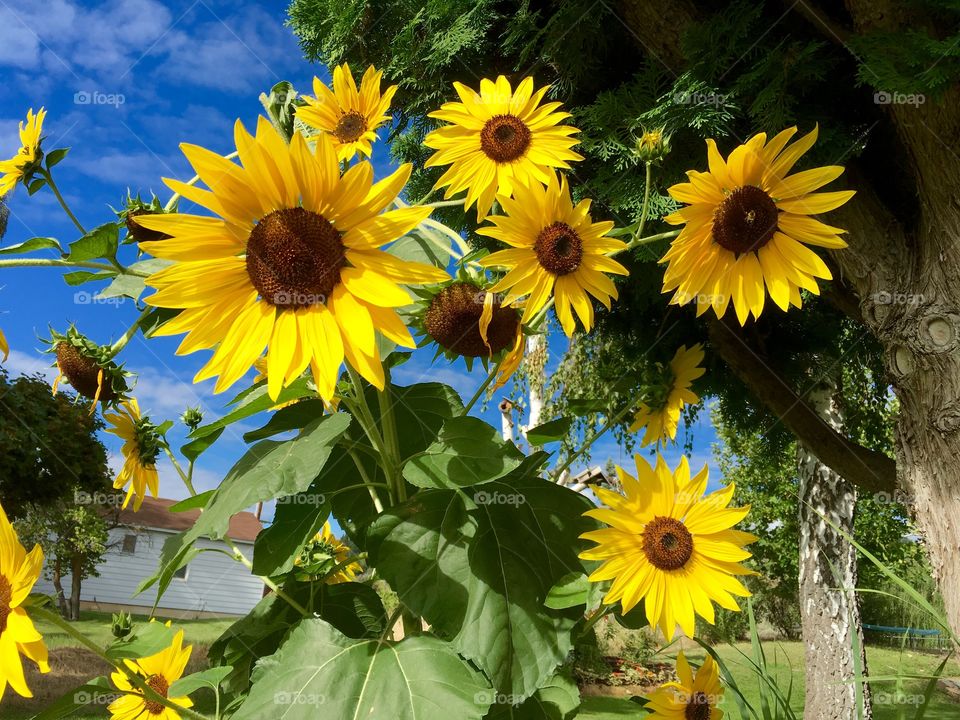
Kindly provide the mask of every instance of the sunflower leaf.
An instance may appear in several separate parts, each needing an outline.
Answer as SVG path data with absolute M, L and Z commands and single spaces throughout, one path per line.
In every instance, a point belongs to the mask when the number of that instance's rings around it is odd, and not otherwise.
M 106 656 L 112 660 L 144 658 L 155 654 L 167 648 L 172 644 L 174 637 L 174 631 L 164 623 L 158 622 L 150 622 L 141 624 L 135 628 L 132 634 L 120 640 L 114 641 L 105 651 Z
M 56 239 L 48 237 L 34 237 L 15 245 L 0 248 L 0 255 L 17 254 L 21 254 L 46 249 L 55 249 L 62 254 L 62 249 L 59 243 Z
M 312 720 L 320 715 L 333 718 L 358 717 L 390 717 L 396 720 L 481 720 L 492 701 L 493 695 L 482 675 L 462 660 L 447 643 L 428 635 L 410 637 L 396 643 L 376 639 L 354 640 L 343 635 L 323 620 L 307 619 L 294 628 L 276 653 L 257 663 L 249 696 L 234 716 L 235 720 L 250 720 L 282 714 L 285 720 Z
M 43 711 L 32 716 L 33 720 L 58 720 L 77 717 L 77 711 L 90 705 L 102 706 L 104 702 L 116 696 L 116 690 L 106 676 L 99 676 L 72 690 L 47 706 Z
M 586 569 L 577 556 L 580 534 L 598 526 L 581 514 L 593 505 L 583 496 L 537 477 L 538 461 L 480 487 L 471 500 L 458 490 L 428 490 L 419 492 L 411 501 L 387 510 L 367 531 L 367 547 L 372 563 L 409 608 L 426 619 L 440 635 L 450 637 L 457 651 L 486 673 L 499 693 L 514 695 L 520 701 L 530 696 L 553 674 L 572 648 L 571 631 L 583 612 L 578 608 L 554 610 L 543 605 L 552 587 L 571 573 L 582 573 Z
M 531 446 L 538 447 L 548 443 L 562 440 L 565 437 L 575 418 L 572 416 L 564 416 L 539 425 L 527 432 L 527 440 Z
M 181 697 L 186 696 L 202 688 L 216 689 L 234 669 L 229 665 L 210 667 L 206 670 L 182 677 L 170 686 L 167 693 L 169 697 Z
M 579 688 L 571 679 L 563 675 L 556 674 L 546 684 L 537 689 L 536 693 L 521 704 L 512 706 L 504 704 L 494 705 L 484 720 L 572 720 L 576 715 L 581 703 Z
M 119 231 L 117 223 L 109 222 L 95 228 L 79 239 L 71 244 L 68 259 L 72 261 L 85 261 L 103 258 L 114 258 L 119 242 Z

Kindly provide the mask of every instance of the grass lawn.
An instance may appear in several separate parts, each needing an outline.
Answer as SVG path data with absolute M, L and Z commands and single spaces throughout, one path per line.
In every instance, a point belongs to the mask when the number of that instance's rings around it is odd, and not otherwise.
M 42 676 L 31 673 L 27 679 L 36 696 L 33 701 L 24 701 L 8 692 L 0 708 L 0 717 L 11 720 L 26 720 L 44 706 L 94 675 L 106 673 L 107 669 L 64 633 L 40 622 L 39 627 L 51 650 L 52 673 Z M 768 665 L 785 694 L 792 678 L 793 686 L 791 705 L 801 716 L 803 705 L 803 645 L 797 642 L 765 643 Z M 941 659 L 935 655 L 868 646 L 868 665 L 873 675 L 932 674 Z M 923 694 L 925 680 L 907 680 L 902 683 L 898 703 L 895 683 L 876 683 L 873 687 L 875 720 L 903 720 L 914 717 L 916 706 L 902 700 Z M 176 625 L 184 629 L 186 642 L 196 647 L 188 672 L 195 672 L 206 665 L 206 648 L 233 621 L 219 620 L 176 620 Z M 586 697 L 577 718 L 584 720 L 618 720 L 643 716 L 640 706 L 627 700 L 609 697 Z M 733 672 L 738 684 L 752 705 L 759 706 L 757 681 L 734 648 L 723 646 L 717 650 Z M 90 613 L 77 623 L 78 628 L 103 644 L 110 641 L 109 616 Z M 943 693 L 936 692 L 925 716 L 929 720 L 954 720 L 960 716 L 960 705 L 950 702 Z M 212 711 L 212 694 L 202 692 L 195 697 L 198 711 Z M 73 716 L 79 718 L 107 718 L 105 706 L 100 705 Z M 738 720 L 740 714 L 732 698 L 726 698 L 723 707 L 732 720 Z M 702 662 L 704 652 L 697 645 L 685 652 L 697 663 Z M 953 661 L 946 666 L 945 675 L 960 676 L 960 664 Z M 739 644 L 738 649 L 750 654 L 749 644 Z M 664 656 L 674 661 L 676 647 Z
M 792 678 L 793 688 L 790 705 L 802 717 L 804 678 L 803 644 L 797 642 L 769 643 L 764 644 L 769 669 L 780 679 L 779 686 L 785 695 Z M 926 680 L 904 680 L 900 688 L 899 701 L 896 684 L 892 682 L 871 684 L 874 698 L 873 715 L 875 720 L 904 720 L 915 717 L 917 696 L 923 696 Z M 932 675 L 943 658 L 930 654 L 869 646 L 867 650 L 869 671 L 875 676 L 901 674 Z M 585 698 L 578 718 L 585 720 L 612 720 L 630 717 L 641 717 L 636 704 L 626 700 L 611 698 Z M 740 655 L 730 646 L 718 647 L 718 652 L 727 664 L 751 706 L 759 707 L 758 682 Z M 942 693 L 936 691 L 924 717 L 928 720 L 956 720 L 960 715 L 960 705 L 952 702 Z M 723 709 L 732 720 L 739 719 L 739 711 L 732 698 L 725 698 Z M 689 658 L 698 664 L 703 661 L 704 652 L 697 648 L 684 651 Z M 952 660 L 945 668 L 944 675 L 953 676 L 960 674 L 960 664 Z M 750 654 L 749 643 L 736 646 L 745 653 Z M 666 654 L 671 660 L 675 660 L 675 651 Z

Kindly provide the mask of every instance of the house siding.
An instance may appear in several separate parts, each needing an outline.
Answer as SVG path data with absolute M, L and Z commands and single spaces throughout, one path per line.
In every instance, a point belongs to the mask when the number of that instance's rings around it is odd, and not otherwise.
M 202 552 L 189 563 L 186 579 L 173 578 L 158 605 L 163 608 L 189 611 L 246 615 L 262 597 L 263 585 L 259 578 L 251 574 L 245 566 L 218 552 Z M 138 531 L 136 549 L 132 555 L 121 551 L 124 535 L 133 534 L 129 529 L 120 528 L 110 532 L 110 548 L 98 569 L 100 576 L 83 579 L 81 593 L 82 601 L 152 608 L 156 599 L 156 585 L 139 595 L 134 595 L 140 583 L 157 570 L 163 543 L 172 533 L 154 529 Z M 38 592 L 54 594 L 54 587 L 45 572 L 35 587 Z M 200 539 L 194 544 L 198 549 L 215 548 L 227 550 L 226 544 Z M 234 541 L 245 556 L 252 559 L 253 543 Z M 61 581 L 68 592 L 71 578 L 67 576 Z

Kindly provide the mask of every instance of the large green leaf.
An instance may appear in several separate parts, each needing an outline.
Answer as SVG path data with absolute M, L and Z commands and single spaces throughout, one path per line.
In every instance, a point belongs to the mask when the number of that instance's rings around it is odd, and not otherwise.
M 188 561 L 188 554 L 194 542 L 200 537 L 223 538 L 228 530 L 230 518 L 238 512 L 259 502 L 305 491 L 327 461 L 334 446 L 350 423 L 350 416 L 344 413 L 337 413 L 319 419 L 303 430 L 296 438 L 281 442 L 266 440 L 254 446 L 234 465 L 207 504 L 192 528 L 167 539 L 161 551 L 160 566 L 157 573 L 143 582 L 137 590 L 141 592 L 159 581 L 158 600 L 167 587 L 174 572 Z
M 397 643 L 376 640 L 349 639 L 323 620 L 304 620 L 292 631 L 276 653 L 258 662 L 249 696 L 234 716 L 234 720 L 260 720 L 265 717 L 280 720 L 314 720 L 319 717 L 338 718 L 389 718 L 395 720 L 481 720 L 492 700 L 488 685 L 480 674 L 471 668 L 443 641 L 428 635 L 409 637 Z
M 570 428 L 575 418 L 571 416 L 564 416 L 539 425 L 527 431 L 526 437 L 531 446 L 538 447 L 553 442 L 562 440 L 566 435 Z
M 504 703 L 493 706 L 485 720 L 570 720 L 576 716 L 580 705 L 580 696 L 578 687 L 571 679 L 559 674 L 553 677 L 532 696 L 519 705 L 511 705 Z
M 581 514 L 592 506 L 585 497 L 535 476 L 536 461 L 503 478 L 483 485 L 470 498 L 459 491 L 429 490 L 420 492 L 408 502 L 387 511 L 369 530 L 367 547 L 371 561 L 407 606 L 425 618 L 439 634 L 452 638 L 457 651 L 482 669 L 500 692 L 525 700 L 554 673 L 572 647 L 570 633 L 583 609 L 554 610 L 544 605 L 551 588 L 571 573 L 585 570 L 577 555 L 581 547 L 578 535 L 597 526 Z
M 145 279 L 139 274 L 125 273 L 117 276 L 112 283 L 99 292 L 99 296 L 104 298 L 111 297 L 129 297 L 137 301 L 146 288 Z M 133 264 L 128 268 L 139 273 L 155 273 L 171 265 L 172 261 L 155 258 L 151 258 Z
M 217 431 L 233 423 L 271 409 L 277 405 L 309 396 L 315 396 L 316 391 L 309 388 L 307 378 L 301 378 L 296 380 L 282 390 L 276 400 L 271 399 L 268 393 L 267 383 L 265 381 L 246 390 L 230 403 L 236 407 L 223 417 L 217 420 L 197 428 L 190 433 L 190 438 L 199 438 Z
M 81 686 L 75 688 L 52 703 L 47 705 L 44 710 L 35 715 L 31 716 L 31 720 L 58 720 L 78 717 L 79 711 L 91 705 L 102 708 L 106 702 L 110 701 L 117 696 L 116 689 L 104 675 L 93 679 Z
M 70 244 L 68 259 L 72 261 L 87 261 L 102 258 L 114 258 L 117 250 L 119 238 L 119 226 L 114 221 L 95 228 L 79 239 Z
M 253 564 L 253 573 L 263 576 L 273 576 L 290 571 L 293 567 L 295 559 L 310 539 L 314 537 L 322 527 L 329 514 L 329 505 L 322 494 L 301 493 L 294 495 L 278 498 L 273 523 L 261 532 L 255 540 Z
M 445 421 L 437 439 L 422 453 L 411 458 L 403 467 L 403 477 L 412 484 L 424 488 L 450 488 L 477 485 L 501 477 L 518 467 L 524 456 L 513 444 L 505 441 L 499 431 L 481 419 L 469 416 L 456 416 Z
M 324 405 L 322 400 L 318 398 L 302 399 L 292 405 L 284 407 L 271 414 L 269 421 L 261 428 L 245 433 L 243 437 L 245 442 L 253 442 L 271 437 L 291 430 L 303 428 L 318 417 L 324 415 Z
M 15 254 L 21 254 L 46 249 L 54 249 L 61 253 L 63 251 L 59 243 L 56 239 L 48 237 L 34 237 L 18 244 L 0 248 L 0 255 Z

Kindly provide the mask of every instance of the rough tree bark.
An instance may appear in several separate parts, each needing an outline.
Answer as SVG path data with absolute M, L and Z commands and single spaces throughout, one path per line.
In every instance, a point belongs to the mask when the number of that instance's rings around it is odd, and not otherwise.
M 56 592 L 58 607 L 60 613 L 62 617 L 69 619 L 69 609 L 62 584 L 62 566 L 60 558 L 58 556 L 54 562 L 52 577 L 52 581 Z
M 83 571 L 83 556 L 74 554 L 71 558 L 71 586 L 70 609 L 69 619 L 75 621 L 80 619 L 80 600 Z
M 797 454 L 800 531 L 799 548 L 799 577 L 802 635 L 806 656 L 806 671 L 804 716 L 805 720 L 848 720 L 858 717 L 856 701 L 854 639 L 856 634 L 861 672 L 866 672 L 860 609 L 856 593 L 857 571 L 855 547 L 834 526 L 853 536 L 856 488 L 827 466 L 809 449 L 800 442 Z M 835 398 L 836 388 L 834 382 L 819 382 L 809 393 L 808 402 L 829 424 L 839 431 L 842 427 L 842 418 Z M 861 720 L 871 720 L 872 712 L 868 687 L 864 685 L 864 710 Z

